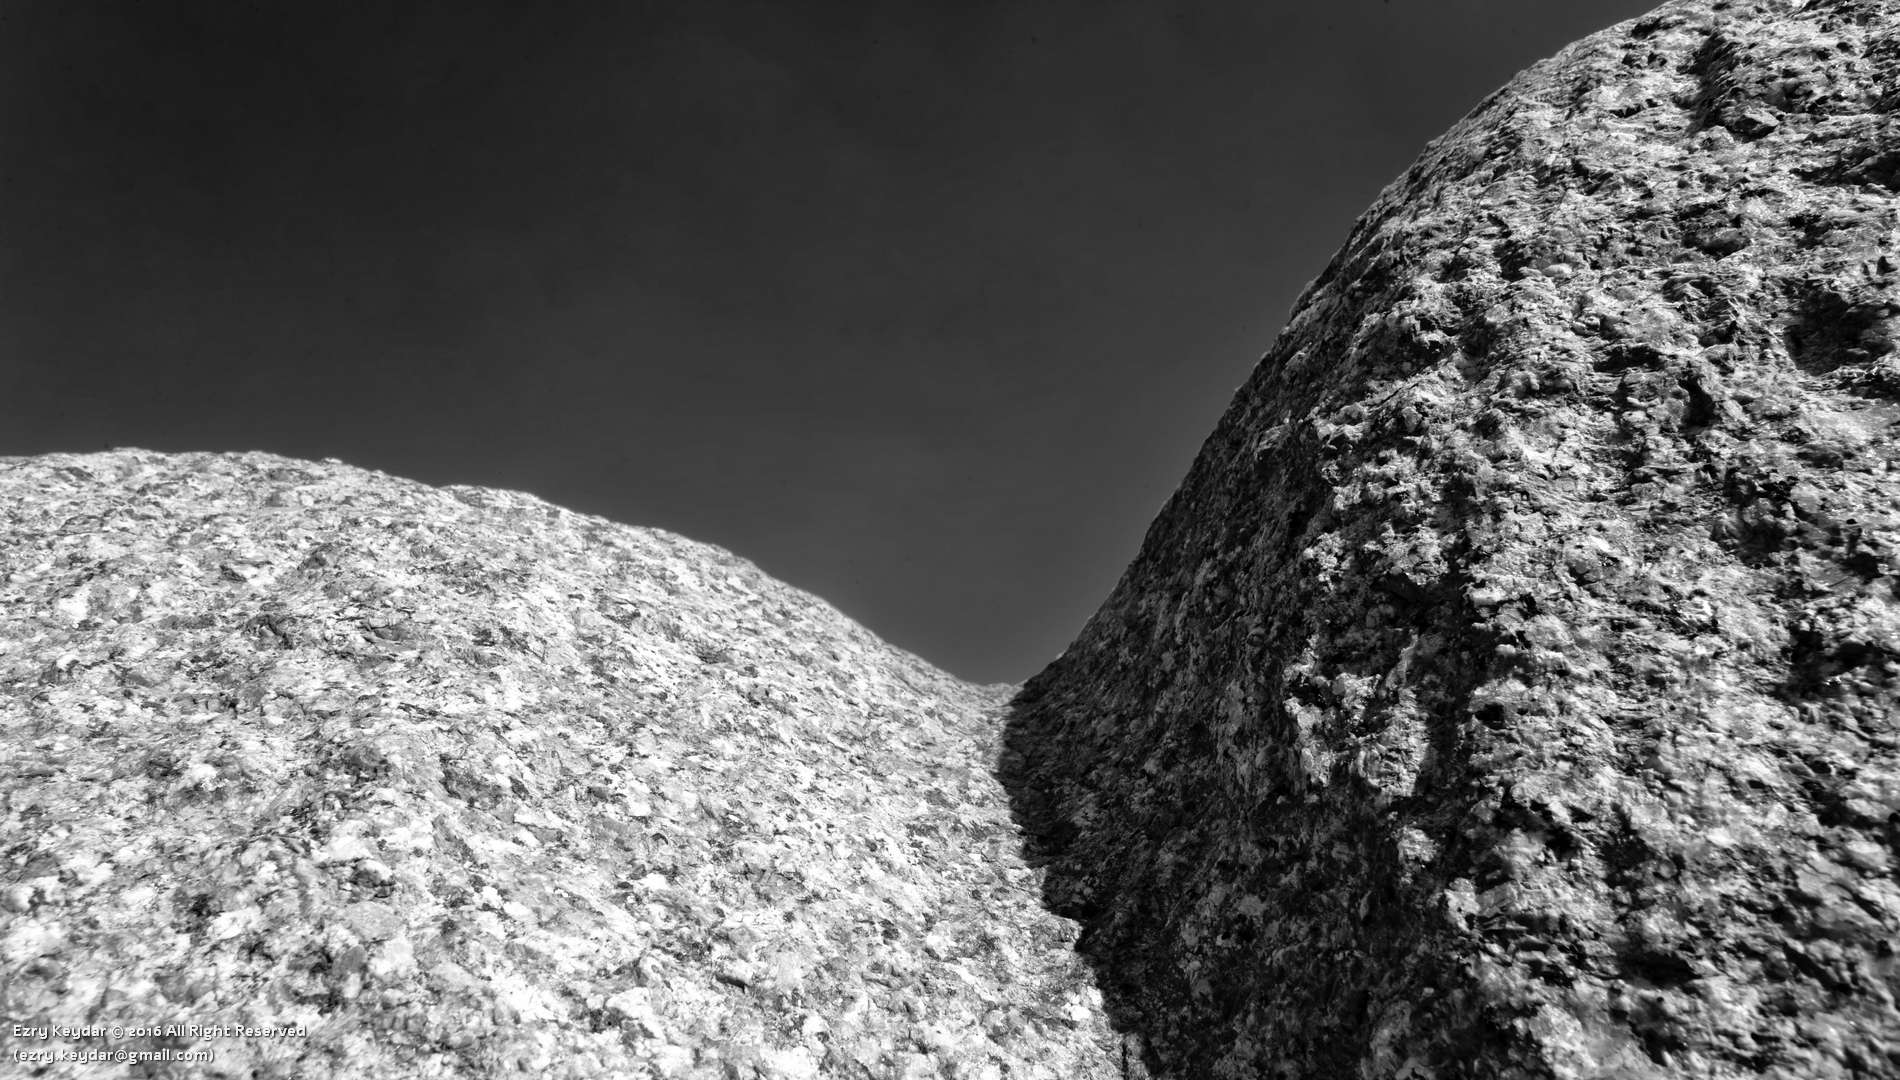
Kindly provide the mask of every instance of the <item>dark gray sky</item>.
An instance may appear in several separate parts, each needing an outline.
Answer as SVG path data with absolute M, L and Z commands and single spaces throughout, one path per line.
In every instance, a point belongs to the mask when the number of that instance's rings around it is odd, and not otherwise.
M 1522 66 L 1650 4 L 1620 0 L 1314 0 L 1307 3 L 989 2 L 576 4 L 0 0 L 0 455 L 124 446 L 332 457 L 424 481 L 519 488 L 573 508 L 726 546 L 951 671 L 979 681 L 1021 680 L 1057 654 L 1107 593 L 1228 400 L 1359 212 L 1432 138 Z

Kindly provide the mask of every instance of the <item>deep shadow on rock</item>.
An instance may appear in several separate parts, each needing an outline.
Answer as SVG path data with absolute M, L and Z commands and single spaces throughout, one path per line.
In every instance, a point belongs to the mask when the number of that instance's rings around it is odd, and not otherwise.
M 1578 43 L 1488 98 L 1385 191 L 1296 306 L 1287 328 L 1229 408 L 1112 595 L 1068 650 L 1015 698 L 999 768 L 1052 911 L 1074 919 L 1112 1018 L 1144 1039 L 1152 1072 L 1178 1077 L 1839 1077 L 1900 1075 L 1896 989 L 1900 837 L 1900 395 L 1900 211 L 1889 151 L 1900 127 L 1900 3 L 1677 3 Z

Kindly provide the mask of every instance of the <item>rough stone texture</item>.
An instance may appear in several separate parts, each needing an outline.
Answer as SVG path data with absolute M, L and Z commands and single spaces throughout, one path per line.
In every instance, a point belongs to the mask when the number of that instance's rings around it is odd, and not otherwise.
M 1046 913 L 993 772 L 1006 687 L 970 687 L 881 642 L 831 608 L 713 547 L 569 512 L 523 495 L 473 488 L 438 489 L 326 461 L 129 452 L 0 460 L 0 1077 L 459 1077 L 962 1078 L 1123 1076 L 1124 1053 L 1073 945 L 1074 925 Z M 157 1055 L 153 1060 L 39 1060 L 57 1053 Z M 200 1037 L 189 1025 L 294 1031 Z
M 1085 924 L 1081 944 L 1118 1019 L 1144 1034 L 1156 1070 L 1180 1077 L 1867 1077 L 1900 1075 L 1897 985 L 1900 698 L 1899 520 L 1900 2 L 1830 2 L 1677 3 L 1592 37 L 1527 71 L 1435 142 L 1363 217 L 1229 409 L 1114 593 L 1072 646 L 1020 694 L 1008 734 L 1004 777 L 1049 869 L 1048 902 Z

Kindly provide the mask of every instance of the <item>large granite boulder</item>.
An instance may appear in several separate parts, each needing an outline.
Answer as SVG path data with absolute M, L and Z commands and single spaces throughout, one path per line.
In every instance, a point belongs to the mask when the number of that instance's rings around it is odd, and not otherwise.
M 992 770 L 1007 688 L 968 686 L 883 643 L 829 607 L 718 549 L 488 489 L 428 487 L 328 461 L 128 452 L 0 460 L 0 1020 L 0 1075 L 66 1077 L 930 1077 L 1121 1076 L 1124 1052 L 1073 949 L 1073 925 L 1045 912 Z
M 1690 1 L 1594 35 L 1524 73 L 1430 146 L 1364 215 L 1222 419 L 1111 597 L 1063 656 L 1025 686 L 1006 737 L 1005 778 L 1049 872 L 1049 903 L 1085 924 L 1081 944 L 1119 1021 L 1144 1035 L 1151 1066 L 1180 1077 L 1866 1077 L 1899 1075 L 1900 635 L 1900 4 L 1892 0 Z

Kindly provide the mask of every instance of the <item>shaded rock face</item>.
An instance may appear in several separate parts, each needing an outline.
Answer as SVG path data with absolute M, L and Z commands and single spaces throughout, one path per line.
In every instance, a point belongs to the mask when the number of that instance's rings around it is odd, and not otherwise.
M 438 489 L 344 466 L 264 456 L 121 453 L 0 460 L 0 1018 L 4 1076 L 288 1077 L 1085 1077 L 1121 1075 L 1123 1050 L 1073 949 L 1074 925 L 1045 912 L 993 775 L 1004 688 L 968 686 L 883 643 L 827 606 L 715 548 L 562 510 L 524 495 L 473 488 Z M 59 1052 L 153 1054 L 136 1066 L 50 1058 Z M 205 1035 L 189 1025 L 253 1030 Z
M 1439 140 L 1366 213 L 1224 416 L 1114 593 L 1062 657 L 1028 683 L 1013 707 L 1003 773 L 1049 872 L 1048 902 L 1085 924 L 1081 943 L 1117 1016 L 1146 1037 L 1155 1068 L 1183 1077 L 1897 1076 L 1900 798 L 1900 472 L 1900 3 L 1835 0 L 1810 3 L 1677 3 L 1587 39 L 1515 79 Z

